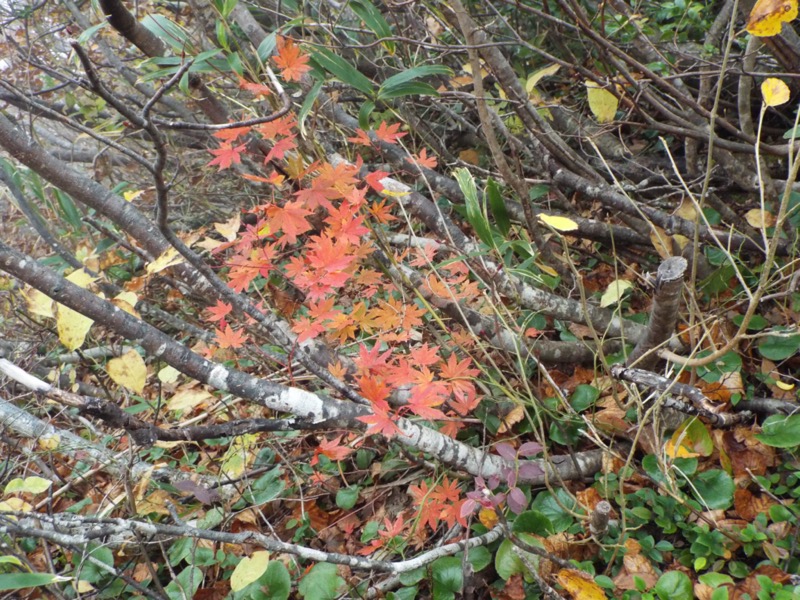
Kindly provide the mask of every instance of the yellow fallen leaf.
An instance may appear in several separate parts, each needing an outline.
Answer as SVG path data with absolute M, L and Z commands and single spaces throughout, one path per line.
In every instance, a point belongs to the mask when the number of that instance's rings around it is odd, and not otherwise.
M 757 37 L 767 37 L 778 35 L 781 31 L 783 23 L 788 23 L 795 19 L 798 15 L 798 0 L 758 0 L 753 7 L 750 13 L 746 27 L 746 31 Z
M 206 403 L 213 399 L 213 395 L 204 389 L 195 387 L 193 388 L 179 390 L 167 403 L 167 408 L 174 411 L 191 409 L 203 403 Z
M 226 241 L 230 242 L 234 240 L 238 234 L 239 229 L 241 225 L 240 213 L 237 213 L 227 221 L 223 223 L 214 223 L 215 230 L 226 239 Z
M 608 90 L 599 87 L 597 83 L 590 81 L 586 81 L 587 95 L 590 110 L 594 115 L 599 123 L 607 123 L 614 120 L 619 103 L 618 98 Z
M 556 576 L 558 582 L 575 600 L 606 600 L 607 597 L 604 591 L 593 581 L 589 575 L 575 569 L 561 569 Z
M 543 223 L 556 230 L 556 231 L 563 232 L 575 231 L 579 228 L 578 224 L 574 221 L 566 217 L 555 215 L 539 214 L 538 219 Z
M 29 314 L 36 315 L 48 318 L 55 318 L 55 313 L 53 307 L 53 300 L 35 288 L 26 288 L 23 293 Z
M 789 88 L 782 80 L 775 78 L 767 78 L 762 82 L 761 87 L 762 96 L 767 107 L 774 107 L 782 105 L 789 101 L 790 97 L 790 92 Z M 795 14 L 797 14 L 797 8 L 795 8 Z M 795 2 L 795 7 L 798 5 Z
M 106 366 L 106 370 L 113 381 L 117 384 L 132 390 L 140 395 L 143 392 L 147 377 L 147 369 L 143 359 L 136 350 L 132 349 L 120 357 L 109 360 Z
M 745 219 L 750 225 L 756 229 L 760 229 L 773 226 L 775 222 L 775 217 L 770 212 L 759 209 L 750 209 L 745 215 Z
M 785 391 L 789 391 L 793 389 L 794 389 L 795 385 L 791 383 L 787 383 L 780 380 L 778 380 L 775 384 L 778 388 Z
M 627 290 L 633 288 L 633 285 L 630 281 L 618 279 L 611 282 L 601 297 L 600 306 L 606 308 L 618 303 L 622 298 Z
M 270 553 L 266 551 L 255 551 L 251 557 L 245 557 L 238 563 L 231 576 L 230 583 L 232 592 L 238 592 L 250 584 L 256 581 L 266 572 L 269 562 Z
M 183 258 L 174 247 L 169 247 L 166 251 L 159 256 L 156 260 L 146 265 L 146 272 L 151 275 L 159 272 L 169 267 L 183 262 Z

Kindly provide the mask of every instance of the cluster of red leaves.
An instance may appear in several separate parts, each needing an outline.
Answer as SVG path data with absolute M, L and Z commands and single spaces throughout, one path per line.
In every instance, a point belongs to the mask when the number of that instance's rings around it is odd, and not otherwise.
M 393 199 L 367 200 L 372 193 L 384 191 L 382 180 L 390 174 L 379 170 L 361 177 L 362 161 L 316 162 L 307 166 L 296 149 L 297 121 L 292 113 L 253 128 L 233 128 L 217 133 L 221 143 L 209 165 L 225 169 L 239 163 L 247 145 L 239 141 L 247 134 L 256 134 L 271 145 L 264 162 L 284 160 L 283 174 L 251 175 L 247 178 L 270 186 L 266 201 L 251 210 L 258 222 L 246 226 L 236 239 L 218 246 L 214 252 L 226 251 L 228 285 L 237 292 L 249 293 L 257 278 L 286 278 L 305 295 L 305 310 L 291 323 L 300 343 L 318 336 L 342 343 L 367 335 L 375 339 L 371 350 L 361 343 L 353 381 L 362 395 L 372 403 L 373 414 L 362 418 L 369 434 L 397 435 L 399 417 L 410 415 L 444 423 L 441 431 L 454 436 L 461 427 L 461 418 L 471 412 L 480 401 L 472 381 L 477 375 L 470 358 L 459 359 L 454 352 L 442 358 L 438 346 L 416 345 L 426 310 L 415 302 L 409 302 L 393 283 L 365 262 L 375 250 L 367 223 L 382 226 L 395 220 Z M 466 266 L 455 260 L 429 280 L 430 288 L 443 296 L 477 297 L 477 287 L 468 279 Z M 308 59 L 291 39 L 278 38 L 274 62 L 285 81 L 298 81 L 308 69 Z M 209 321 L 217 324 L 217 342 L 220 348 L 236 348 L 247 342 L 243 330 L 236 330 L 225 320 L 230 308 L 219 304 L 207 312 Z M 398 124 L 381 123 L 371 134 L 359 130 L 351 142 L 372 146 L 372 139 L 394 144 L 405 135 Z M 412 257 L 412 264 L 427 267 L 434 263 L 432 251 L 422 249 L 413 257 L 406 249 L 393 257 L 400 262 Z M 425 167 L 435 167 L 435 160 L 423 150 L 409 161 Z M 396 392 L 407 400 L 401 408 L 393 411 L 387 399 Z M 242 83 L 242 87 L 261 97 L 269 92 L 261 84 Z M 324 442 L 314 460 L 322 453 L 335 458 L 332 442 Z
M 439 527 L 440 523 L 445 523 L 448 528 L 452 528 L 457 523 L 467 527 L 466 519 L 461 515 L 461 508 L 465 501 L 461 496 L 461 491 L 456 480 L 451 481 L 445 475 L 441 482 L 429 489 L 428 481 L 422 480 L 419 485 L 411 485 L 408 491 L 419 511 L 419 522 L 422 527 L 428 526 L 434 531 Z

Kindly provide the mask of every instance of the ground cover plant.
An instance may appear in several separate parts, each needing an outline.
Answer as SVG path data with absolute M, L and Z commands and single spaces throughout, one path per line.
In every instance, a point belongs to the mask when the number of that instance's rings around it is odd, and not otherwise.
M 800 372 L 797 147 L 800 40 L 794 30 L 797 1 L 718 2 L 414 2 L 138 2 L 0 4 L 0 378 L 0 591 L 13 597 L 201 599 L 456 598 L 793 598 L 800 594 L 797 383 Z

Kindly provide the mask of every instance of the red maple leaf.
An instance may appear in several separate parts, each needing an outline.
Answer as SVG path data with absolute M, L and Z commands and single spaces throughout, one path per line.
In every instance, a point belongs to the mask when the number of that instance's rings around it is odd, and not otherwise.
M 250 82 L 240 77 L 239 84 L 240 89 L 246 90 L 252 94 L 257 97 L 267 97 L 272 95 L 272 90 L 267 86 L 260 83 L 256 83 Z
M 296 144 L 294 140 L 296 136 L 294 134 L 281 139 L 275 142 L 269 152 L 266 156 L 264 162 L 266 163 L 275 158 L 279 159 L 279 160 L 284 158 L 286 152 L 296 148 Z
M 256 128 L 259 133 L 266 139 L 271 140 L 279 136 L 287 136 L 292 135 L 293 131 L 297 124 L 293 114 L 289 114 L 274 120 L 259 124 Z
M 328 232 L 332 237 L 344 239 L 353 244 L 357 244 L 362 236 L 369 233 L 369 229 L 363 225 L 364 219 L 363 215 L 356 216 L 357 210 L 348 204 L 343 203 L 338 207 L 334 207 L 333 210 L 329 210 L 329 214 L 324 221 L 329 224 Z
M 427 343 L 423 345 L 412 349 L 410 353 L 413 362 L 419 366 L 430 366 L 439 362 L 440 358 L 438 354 L 439 350 L 439 346 L 430 347 Z
M 310 462 L 311 467 L 318 464 L 319 455 L 323 455 L 327 457 L 332 461 L 336 462 L 342 460 L 352 453 L 353 449 L 341 444 L 342 435 L 330 440 L 324 439 L 314 451 L 314 455 Z
M 271 232 L 281 231 L 284 235 L 278 243 L 282 246 L 289 244 L 294 244 L 297 240 L 297 236 L 304 233 L 312 228 L 306 217 L 312 214 L 312 211 L 306 209 L 300 201 L 286 202 L 283 207 L 276 205 L 270 205 L 267 210 Z
M 245 135 L 250 132 L 251 128 L 249 127 L 234 127 L 230 128 L 223 129 L 214 133 L 214 137 L 228 142 L 232 142 L 240 137 L 240 136 Z
M 367 184 L 374 190 L 377 192 L 382 192 L 385 188 L 381 182 L 381 180 L 388 176 L 390 173 L 378 170 L 368 174 L 364 179 Z
M 383 120 L 374 134 L 381 140 L 390 144 L 394 144 L 401 138 L 408 134 L 407 132 L 397 133 L 402 124 L 397 123 L 389 125 Z
M 402 433 L 402 432 L 396 424 L 394 416 L 390 414 L 388 403 L 373 403 L 372 408 L 373 414 L 356 418 L 369 426 L 366 431 L 366 435 L 379 434 L 389 438 Z
M 223 329 L 216 329 L 215 333 L 218 346 L 222 349 L 227 348 L 240 348 L 248 339 L 247 334 L 242 330 L 233 330 L 227 323 Z
M 412 391 L 407 404 L 405 407 L 416 415 L 424 419 L 430 420 L 445 419 L 445 414 L 436 407 L 441 405 L 445 401 L 445 396 L 443 395 L 444 387 L 440 382 L 434 382 L 415 386 Z
M 281 71 L 282 78 L 287 81 L 300 81 L 303 75 L 311 69 L 308 63 L 309 57 L 301 53 L 300 48 L 296 46 L 293 40 L 278 36 L 276 45 L 277 49 L 277 54 L 274 58 L 275 63 Z
M 225 316 L 231 312 L 232 308 L 230 304 L 224 303 L 220 300 L 217 300 L 215 306 L 207 308 L 206 312 L 210 315 L 206 318 L 209 322 L 224 321 Z
M 231 143 L 225 142 L 217 150 L 209 150 L 216 158 L 210 161 L 207 166 L 219 165 L 219 171 L 230 168 L 233 163 L 239 164 L 241 161 L 241 152 L 245 150 L 246 146 L 245 144 L 233 147 Z

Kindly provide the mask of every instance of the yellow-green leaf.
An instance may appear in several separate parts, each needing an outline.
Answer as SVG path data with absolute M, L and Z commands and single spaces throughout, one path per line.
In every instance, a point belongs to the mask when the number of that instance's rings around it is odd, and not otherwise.
M 563 232 L 575 231 L 579 228 L 578 224 L 574 221 L 566 217 L 555 215 L 539 214 L 538 219 L 543 223 L 556 230 L 556 231 Z
M 39 494 L 44 492 L 52 486 L 52 481 L 38 476 L 32 476 L 24 479 L 20 478 L 11 479 L 5 488 L 5 494 L 18 493 L 24 493 Z
M 152 275 L 174 265 L 182 263 L 184 260 L 183 258 L 174 247 L 169 247 L 165 252 L 160 255 L 157 259 L 146 266 L 146 272 Z
M 770 107 L 774 107 L 782 105 L 789 101 L 790 97 L 790 92 L 789 88 L 782 80 L 775 78 L 766 78 L 761 86 L 762 96 L 766 105 Z M 795 8 L 795 13 L 797 12 Z
M 120 357 L 109 360 L 107 364 L 106 369 L 109 375 L 114 382 L 139 394 L 143 392 L 147 376 L 147 369 L 144 361 L 137 351 L 132 349 Z
M 590 110 L 594 115 L 599 123 L 607 123 L 614 120 L 619 103 L 618 98 L 608 90 L 601 88 L 594 82 L 586 80 L 587 96 Z
M 270 553 L 266 551 L 255 551 L 252 556 L 243 558 L 238 564 L 231 575 L 230 583 L 232 592 L 238 592 L 250 584 L 256 581 L 266 572 L 269 562 Z
M 601 307 L 609 307 L 619 302 L 622 298 L 627 290 L 631 289 L 633 285 L 630 281 L 618 279 L 611 282 L 602 296 L 600 302 Z

